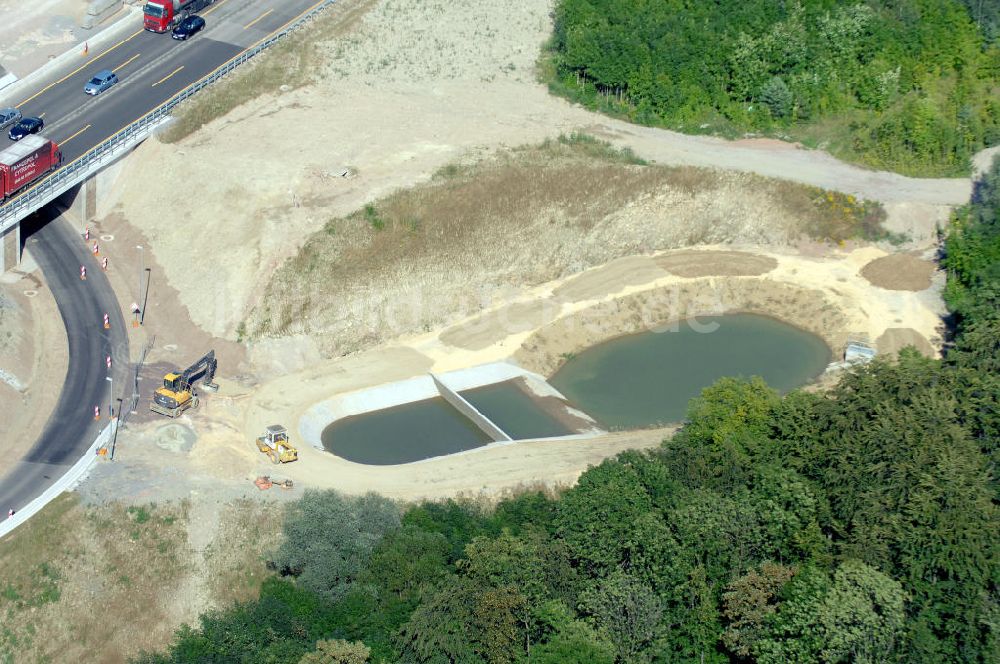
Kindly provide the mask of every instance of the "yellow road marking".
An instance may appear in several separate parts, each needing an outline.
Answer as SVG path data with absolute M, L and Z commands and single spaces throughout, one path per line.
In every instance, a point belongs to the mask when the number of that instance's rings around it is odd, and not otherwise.
M 136 59 L 140 57 L 141 53 L 140 54 L 136 54 L 118 66 L 114 71 L 117 71 L 123 68 L 132 62 Z
M 158 81 L 152 84 L 152 88 L 156 86 L 170 78 L 182 70 L 185 67 L 182 65 L 169 74 Z
M 71 140 L 91 127 L 92 125 L 89 124 L 84 127 L 59 143 L 60 147 L 64 145 Z
M 22 106 L 33 100 L 50 89 L 62 83 L 85 68 L 90 67 L 96 61 L 140 34 L 145 30 L 140 30 L 101 53 L 90 60 L 85 64 L 76 69 L 57 81 L 54 82 L 43 88 L 38 92 L 21 102 L 18 106 Z
M 201 13 L 202 17 L 203 16 L 207 15 L 219 8 L 223 4 L 227 1 L 226 0 L 222 0 L 218 2 L 209 9 Z
M 248 29 L 267 16 L 273 12 L 273 8 L 269 9 L 256 19 L 252 21 L 248 24 L 244 26 L 244 30 Z

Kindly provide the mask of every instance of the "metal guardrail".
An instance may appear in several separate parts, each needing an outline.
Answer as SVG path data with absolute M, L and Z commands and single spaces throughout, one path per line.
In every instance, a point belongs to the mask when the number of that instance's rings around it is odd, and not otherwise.
M 7 204 L 0 207 L 0 233 L 6 231 L 8 227 L 84 180 L 92 171 L 120 153 L 124 149 L 130 149 L 150 135 L 156 127 L 165 122 L 174 108 L 201 90 L 222 78 L 310 20 L 338 0 L 323 0 L 279 31 L 250 47 L 175 95 L 155 109 L 127 126 L 86 153 L 58 170 Z

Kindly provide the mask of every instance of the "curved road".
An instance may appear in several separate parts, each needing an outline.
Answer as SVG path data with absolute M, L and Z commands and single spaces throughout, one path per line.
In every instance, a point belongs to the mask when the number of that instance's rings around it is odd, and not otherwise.
M 259 40 L 276 31 L 318 3 L 314 0 L 218 0 L 202 14 L 207 15 L 209 28 L 186 43 L 140 29 L 94 54 L 73 70 L 53 73 L 18 100 L 11 100 L 27 115 L 42 115 L 47 123 L 43 133 L 61 145 L 67 162 L 74 159 Z M 69 367 L 58 402 L 43 431 L 22 461 L 0 470 L 0 509 L 20 509 L 58 479 L 89 449 L 99 431 L 108 424 L 110 385 L 106 377 L 113 375 L 116 398 L 132 394 L 128 378 L 129 351 L 127 329 L 110 283 L 71 224 L 47 207 L 22 222 L 22 236 L 27 238 L 25 246 L 44 273 L 65 324 L 69 348 Z M 122 83 L 96 98 L 87 97 L 81 90 L 92 74 L 103 67 L 116 70 Z M 103 329 L 103 313 L 110 316 L 111 330 Z M 87 265 L 87 281 L 80 280 L 80 265 Z M 93 419 L 94 405 L 101 407 L 101 420 Z M 112 355 L 112 372 L 107 370 L 105 358 Z M 57 389 L 54 384 L 36 389 Z
M 115 392 L 131 394 L 131 386 L 127 384 L 129 353 L 127 330 L 118 304 L 107 277 L 93 258 L 82 237 L 61 217 L 48 219 L 44 216 L 50 205 L 38 217 L 31 219 L 30 226 L 41 226 L 27 240 L 26 247 L 45 275 L 47 284 L 56 300 L 67 334 L 70 362 L 59 400 L 42 433 L 24 458 L 6 473 L 0 484 L 0 507 L 19 509 L 42 492 L 79 460 L 93 442 L 99 430 L 108 424 L 110 383 L 105 378 L 113 373 Z M 103 313 L 108 313 L 111 324 L 110 331 L 103 328 Z M 101 420 L 94 421 L 93 409 L 98 404 L 101 409 Z M 80 265 L 87 266 L 87 281 L 80 280 Z M 106 358 L 112 355 L 112 372 L 107 371 Z M 61 386 L 36 386 L 36 389 L 56 389 Z

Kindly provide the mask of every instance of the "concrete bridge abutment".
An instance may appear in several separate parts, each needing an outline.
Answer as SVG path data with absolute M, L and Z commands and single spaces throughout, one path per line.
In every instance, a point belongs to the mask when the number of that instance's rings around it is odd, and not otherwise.
M 0 237 L 0 273 L 17 268 L 20 264 L 22 251 L 23 247 L 21 233 L 21 223 L 19 222 L 14 224 L 4 231 Z

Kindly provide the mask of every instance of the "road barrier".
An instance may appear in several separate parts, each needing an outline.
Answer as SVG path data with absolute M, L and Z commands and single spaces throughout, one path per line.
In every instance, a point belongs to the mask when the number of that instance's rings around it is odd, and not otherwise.
M 93 443 L 81 459 L 74 464 L 66 473 L 52 484 L 39 496 L 23 507 L 18 509 L 17 506 L 9 506 L 16 510 L 14 514 L 0 523 L 0 538 L 4 537 L 44 508 L 50 502 L 65 491 L 71 490 L 84 477 L 98 457 L 98 450 L 107 446 L 110 441 L 114 424 L 112 421 L 98 435 Z
M 86 153 L 63 167 L 5 205 L 0 206 L 0 234 L 29 214 L 58 197 L 131 149 L 147 138 L 162 124 L 168 121 L 171 111 L 184 101 L 206 87 L 216 82 L 306 23 L 338 0 L 322 0 L 301 16 L 275 33 L 247 49 L 186 88 L 143 117 L 133 122 Z

